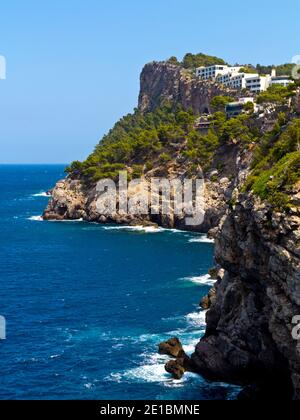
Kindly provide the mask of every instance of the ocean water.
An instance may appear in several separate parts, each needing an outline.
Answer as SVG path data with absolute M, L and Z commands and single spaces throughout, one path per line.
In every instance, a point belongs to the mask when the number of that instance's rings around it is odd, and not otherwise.
M 168 358 L 157 354 L 157 343 L 176 335 L 181 338 L 187 352 L 191 353 L 205 330 L 205 313 L 197 307 L 201 298 L 208 291 L 212 281 L 207 274 L 213 263 L 213 244 L 203 236 L 175 231 L 132 229 L 114 226 L 103 226 L 81 222 L 43 222 L 39 218 L 48 201 L 45 192 L 64 176 L 64 167 L 55 165 L 26 166 L 0 165 L 0 172 L 0 315 L 5 316 L 7 323 L 7 339 L 0 342 L 0 399 L 176 399 L 233 399 L 237 389 L 226 384 L 210 383 L 195 374 L 188 374 L 180 381 L 173 380 L 164 370 L 164 364 Z

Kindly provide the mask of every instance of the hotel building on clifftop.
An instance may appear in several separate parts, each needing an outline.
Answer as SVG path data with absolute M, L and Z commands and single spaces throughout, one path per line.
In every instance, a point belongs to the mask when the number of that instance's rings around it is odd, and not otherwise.
M 213 80 L 227 87 L 239 90 L 246 89 L 253 93 L 259 93 L 268 89 L 272 85 L 280 85 L 285 87 L 294 82 L 290 78 L 289 76 L 276 76 L 276 70 L 272 69 L 272 74 L 263 76 L 256 73 L 246 73 L 242 71 L 243 67 L 237 66 L 232 67 L 225 65 L 215 65 L 207 67 L 200 67 L 196 69 L 196 76 L 204 80 Z

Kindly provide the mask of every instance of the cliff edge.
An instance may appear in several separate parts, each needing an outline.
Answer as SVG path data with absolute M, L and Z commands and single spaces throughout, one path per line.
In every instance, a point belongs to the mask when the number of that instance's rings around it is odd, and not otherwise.
M 166 62 L 153 62 L 146 65 L 142 71 L 140 79 L 139 109 L 143 112 L 151 112 L 156 108 L 164 101 L 169 101 L 175 105 L 178 104 L 182 105 L 185 110 L 191 108 L 195 114 L 208 114 L 212 112 L 211 102 L 214 97 L 226 95 L 236 97 L 238 97 L 238 93 L 236 90 L 227 88 L 213 81 L 205 81 L 194 77 L 192 72 L 179 66 Z
M 300 348 L 298 342 L 292 338 L 292 331 L 295 326 L 292 322 L 294 316 L 300 314 L 300 220 L 298 211 L 288 217 L 285 213 L 274 212 L 271 207 L 251 196 L 241 195 L 234 208 L 226 214 L 219 230 L 216 241 L 216 261 L 225 271 L 224 276 L 218 281 L 216 298 L 207 314 L 207 328 L 206 335 L 197 346 L 193 356 L 193 360 L 199 371 L 210 378 L 244 384 L 254 383 L 264 390 L 264 395 L 300 399 Z

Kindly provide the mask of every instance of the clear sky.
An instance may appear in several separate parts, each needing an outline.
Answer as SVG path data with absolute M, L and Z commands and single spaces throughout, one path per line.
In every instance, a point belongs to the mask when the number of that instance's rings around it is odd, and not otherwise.
M 7 79 L 0 82 L 0 163 L 67 163 L 73 160 L 82 160 L 90 153 L 100 138 L 122 116 L 132 111 L 136 105 L 139 87 L 139 75 L 144 64 L 153 60 L 163 60 L 175 54 L 179 59 L 187 52 L 202 52 L 223 57 L 227 62 L 274 64 L 290 62 L 292 57 L 300 53 L 300 5 L 299 0 L 272 1 L 254 0 L 247 2 L 236 0 L 221 1 L 179 0 L 12 0 L 1 3 L 0 11 L 0 54 L 7 58 Z

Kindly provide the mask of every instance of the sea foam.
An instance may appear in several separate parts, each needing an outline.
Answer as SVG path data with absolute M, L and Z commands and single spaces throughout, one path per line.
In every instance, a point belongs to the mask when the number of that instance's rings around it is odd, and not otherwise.
M 206 315 L 207 311 L 203 311 L 192 312 L 186 316 L 187 321 L 191 326 L 199 328 L 203 328 L 202 329 L 206 327 Z
M 43 220 L 42 216 L 32 216 L 28 218 L 28 220 L 33 221 L 43 221 Z
M 106 226 L 102 228 L 105 230 L 124 230 L 140 232 L 149 233 L 158 233 L 164 231 L 164 229 L 162 228 L 151 226 Z
M 212 277 L 208 274 L 205 274 L 207 275 L 186 277 L 181 280 L 184 280 L 189 281 L 198 285 L 209 286 L 213 286 L 216 282 L 216 280 L 211 278 Z
M 41 193 L 32 194 L 32 197 L 39 197 L 50 198 L 51 196 L 49 193 L 45 192 L 39 192 Z
M 189 242 L 192 243 L 213 243 L 215 242 L 214 239 L 209 238 L 205 235 L 201 235 L 200 237 L 195 237 L 190 239 Z

